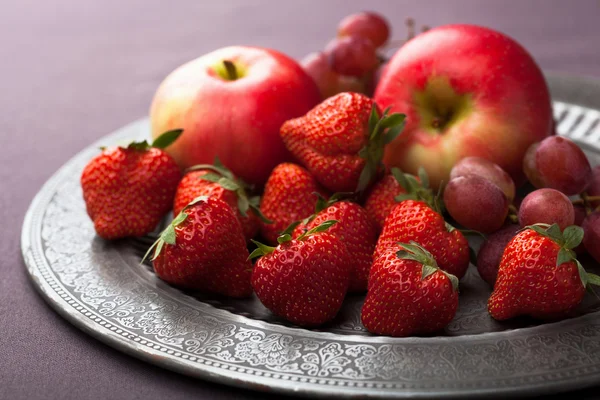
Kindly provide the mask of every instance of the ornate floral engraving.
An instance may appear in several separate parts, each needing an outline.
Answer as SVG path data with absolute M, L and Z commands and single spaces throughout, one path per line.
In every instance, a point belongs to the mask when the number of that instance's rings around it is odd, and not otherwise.
M 351 387 L 358 392 L 373 395 L 385 395 L 442 393 L 460 395 L 509 387 L 517 391 L 545 385 L 552 387 L 575 377 L 582 383 L 600 379 L 600 323 L 596 313 L 555 324 L 482 335 L 472 334 L 509 329 L 513 326 L 497 324 L 488 317 L 484 307 L 489 288 L 478 286 L 480 282 L 473 271 L 464 279 L 460 313 L 446 331 L 449 336 L 405 339 L 373 337 L 365 333 L 360 321 L 361 298 L 353 298 L 327 333 L 300 329 L 273 322 L 264 308 L 256 309 L 257 321 L 243 316 L 253 311 L 254 303 L 232 302 L 211 299 L 203 301 L 159 283 L 149 270 L 138 264 L 139 245 L 127 242 L 107 243 L 97 238 L 85 210 L 77 177 L 85 164 L 97 150 L 91 147 L 75 158 L 46 186 L 28 214 L 28 236 L 23 239 L 24 258 L 35 281 L 55 307 L 60 307 L 74 322 L 107 336 L 119 337 L 122 341 L 114 346 L 137 352 L 142 345 L 145 352 L 182 365 L 195 375 L 214 374 L 214 368 L 218 368 L 224 380 L 235 370 L 240 374 L 242 382 L 259 382 L 268 386 L 276 385 L 294 390 L 309 391 L 317 385 L 326 385 L 334 395 L 338 386 Z M 141 135 L 148 130 L 145 122 L 115 134 L 108 142 Z

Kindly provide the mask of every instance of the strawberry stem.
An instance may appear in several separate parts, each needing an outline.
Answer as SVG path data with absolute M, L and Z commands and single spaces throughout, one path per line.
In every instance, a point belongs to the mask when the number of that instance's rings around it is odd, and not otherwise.
M 368 126 L 369 132 L 367 145 L 359 151 L 359 156 L 365 160 L 365 165 L 360 174 L 356 192 L 363 192 L 371 183 L 377 174 L 379 169 L 382 165 L 385 145 L 391 143 L 400 133 L 404 127 L 406 118 L 405 114 L 395 113 L 388 115 L 390 108 L 386 109 L 380 117 L 375 102 L 372 107 L 368 122 Z

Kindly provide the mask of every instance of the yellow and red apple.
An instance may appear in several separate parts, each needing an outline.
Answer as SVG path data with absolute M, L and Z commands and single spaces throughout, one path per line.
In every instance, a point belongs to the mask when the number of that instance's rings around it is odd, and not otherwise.
M 289 160 L 290 156 L 279 136 L 279 128 L 286 120 L 303 115 L 320 102 L 321 96 L 314 82 L 296 61 L 281 53 L 270 49 L 244 46 L 231 46 L 214 51 L 182 65 L 167 76 L 156 91 L 150 110 L 152 133 L 154 138 L 171 129 L 183 129 L 183 133 L 175 143 L 166 149 L 182 168 L 213 162 L 216 156 L 237 176 L 249 183 L 261 185 L 266 181 L 271 171 L 277 164 Z
M 374 99 L 382 109 L 391 107 L 391 111 L 407 114 L 407 123 L 403 132 L 387 146 L 384 161 L 389 166 L 396 166 L 407 172 L 416 174 L 420 165 L 426 169 L 434 186 L 447 182 L 453 165 L 462 158 L 469 156 L 483 157 L 497 164 L 509 173 L 517 185 L 523 182 L 522 161 L 528 147 L 551 134 L 553 121 L 550 94 L 542 72 L 530 54 L 512 38 L 491 29 L 472 25 L 447 25 L 430 30 L 415 37 L 402 46 L 390 60 L 375 91 Z

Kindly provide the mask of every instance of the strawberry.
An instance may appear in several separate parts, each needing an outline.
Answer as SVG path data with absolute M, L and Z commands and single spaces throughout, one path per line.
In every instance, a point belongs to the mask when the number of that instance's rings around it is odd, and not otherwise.
M 190 202 L 161 234 L 159 238 L 148 251 L 144 259 L 153 251 L 152 263 L 157 276 L 168 283 L 185 288 L 222 294 L 233 297 L 246 297 L 252 294 L 250 281 L 252 265 L 248 258 L 249 254 L 241 225 L 235 213 L 229 205 L 218 197 L 201 196 Z
M 153 231 L 161 220 L 170 210 L 177 186 L 181 177 L 181 171 L 173 159 L 163 149 L 175 141 L 183 130 L 174 130 L 165 133 L 156 139 L 151 145 L 146 142 L 134 142 L 125 147 L 116 147 L 104 148 L 101 153 L 90 161 L 83 170 L 80 180 L 87 212 L 93 222 L 97 234 L 101 237 L 109 240 L 133 236 L 143 236 Z
M 376 334 L 402 337 L 435 332 L 442 329 L 452 321 L 458 308 L 458 278 L 440 269 L 432 255 L 415 242 L 398 244 L 389 248 L 376 259 L 371 270 L 369 280 L 369 289 L 361 313 L 362 323 L 368 331 Z
M 293 237 L 297 237 L 308 230 L 312 229 L 329 220 L 339 221 L 327 230 L 329 234 L 333 235 L 344 243 L 351 257 L 351 274 L 349 292 L 366 292 L 369 272 L 372 262 L 373 253 L 377 240 L 377 234 L 375 226 L 364 208 L 354 202 L 346 201 L 338 201 L 334 194 L 328 203 L 322 197 L 318 200 L 315 213 L 311 218 L 307 219 L 306 224 L 300 225 L 294 230 Z
M 454 275 L 461 279 L 465 274 L 470 262 L 470 252 L 467 240 L 461 232 L 445 222 L 443 216 L 432 208 L 427 202 L 416 200 L 404 200 L 397 204 L 392 210 L 386 219 L 383 229 L 378 241 L 375 252 L 375 259 L 396 242 L 407 242 L 414 241 L 423 247 L 432 254 L 441 269 Z
M 315 326 L 323 324 L 336 316 L 343 302 L 350 282 L 351 262 L 350 256 L 341 240 L 324 231 L 337 221 L 327 221 L 294 239 L 287 232 L 278 238 L 280 244 L 276 247 L 271 247 L 255 242 L 258 247 L 250 257 L 260 257 L 254 266 L 251 282 L 255 292 L 263 305 L 277 315 L 297 325 L 304 326 Z
M 315 177 L 323 186 L 333 192 L 343 192 L 364 191 L 372 182 L 383 167 L 382 161 L 385 145 L 393 140 L 403 128 L 405 116 L 397 113 L 389 115 L 387 109 L 380 118 L 379 107 L 368 97 L 358 93 L 344 92 L 328 98 L 310 111 L 304 116 L 286 121 L 280 129 L 281 138 L 288 149 Z
M 586 272 L 577 259 L 573 249 L 579 245 L 583 237 L 583 229 L 577 226 L 570 226 L 561 231 L 558 225 L 537 224 L 526 227 L 509 242 L 504 251 L 499 268 L 497 280 L 488 302 L 488 310 L 491 316 L 500 321 L 522 315 L 526 315 L 540 319 L 556 319 L 568 316 L 582 301 L 588 283 L 599 285 L 600 277 Z
M 382 229 L 385 222 L 385 219 L 395 205 L 400 201 L 410 199 L 418 200 L 425 199 L 430 202 L 434 200 L 433 194 L 429 188 L 429 182 L 424 168 L 419 168 L 419 177 L 404 173 L 399 169 L 393 166 L 387 174 L 372 187 L 365 201 L 365 208 L 370 217 L 374 220 L 379 233 Z
M 288 163 L 282 163 L 275 167 L 267 181 L 261 201 L 260 208 L 265 217 L 272 221 L 272 224 L 261 223 L 261 234 L 269 244 L 275 244 L 279 235 L 292 223 L 303 219 L 312 215 L 316 198 L 315 193 L 328 196 L 310 173 L 299 165 Z
M 215 196 L 229 204 L 236 213 L 241 224 L 247 241 L 255 237 L 260 227 L 258 219 L 262 219 L 265 223 L 271 223 L 262 214 L 258 207 L 259 197 L 249 198 L 246 191 L 250 187 L 241 180 L 237 178 L 226 168 L 220 162 L 217 157 L 213 165 L 199 165 L 189 168 L 177 187 L 177 191 L 174 199 L 173 214 L 177 215 L 187 204 L 197 197 L 202 196 Z

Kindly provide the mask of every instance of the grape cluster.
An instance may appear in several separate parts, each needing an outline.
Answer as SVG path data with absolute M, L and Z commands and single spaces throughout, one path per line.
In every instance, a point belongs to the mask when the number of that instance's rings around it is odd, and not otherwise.
M 452 169 L 449 182 L 444 188 L 443 199 L 447 212 L 459 225 L 488 235 L 481 248 L 477 259 L 479 274 L 493 286 L 502 253 L 504 248 L 520 228 L 539 223 L 558 224 L 562 230 L 571 225 L 581 226 L 584 230 L 583 244 L 574 250 L 578 253 L 588 252 L 600 263 L 600 166 L 592 168 L 585 154 L 577 144 L 568 138 L 554 135 L 530 146 L 523 159 L 523 171 L 529 182 L 522 199 L 517 196 L 514 181 L 502 168 L 484 158 L 469 157 L 459 160 Z
M 375 85 L 375 80 L 381 73 L 380 69 L 383 65 L 383 57 L 378 53 L 387 44 L 390 34 L 390 27 L 385 17 L 373 12 L 360 12 L 346 17 L 338 24 L 337 37 L 328 43 L 323 51 L 312 53 L 306 56 L 301 63 L 306 72 L 311 76 L 317 85 L 324 99 L 341 92 L 349 91 L 372 95 Z

